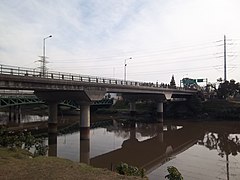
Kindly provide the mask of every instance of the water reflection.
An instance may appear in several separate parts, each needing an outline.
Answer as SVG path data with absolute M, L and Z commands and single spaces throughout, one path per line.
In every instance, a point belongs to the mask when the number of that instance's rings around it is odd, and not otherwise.
M 115 122 L 106 128 L 92 129 L 90 139 L 86 140 L 81 140 L 79 132 L 74 135 L 80 140 L 75 144 L 79 144 L 79 159 L 74 160 L 98 167 L 111 169 L 119 163 L 124 162 L 140 168 L 144 168 L 149 175 L 150 179 L 160 179 L 166 175 L 166 166 L 171 165 L 180 165 L 180 170 L 187 179 L 196 179 L 205 176 L 205 179 L 214 179 L 213 177 L 228 179 L 240 175 L 236 169 L 240 166 L 240 129 L 236 128 L 236 124 L 226 123 L 229 125 L 220 125 L 215 124 L 214 128 L 210 123 L 192 123 L 170 124 L 164 125 L 160 123 L 154 124 L 139 124 L 141 123 L 127 125 Z M 49 148 L 49 155 L 57 155 L 57 138 L 56 134 L 49 134 Z M 209 164 L 221 164 L 219 168 L 225 164 L 225 171 L 223 175 L 219 175 L 218 166 Z M 239 160 L 230 166 L 233 155 Z M 67 153 L 72 148 L 77 148 L 72 145 L 64 148 Z M 219 158 L 214 157 L 215 153 Z M 110 145 L 114 142 L 114 147 Z M 222 157 L 226 161 L 221 161 Z M 198 173 L 202 171 L 204 173 Z
M 48 152 L 48 156 L 57 156 L 57 133 L 49 133 L 48 136 L 48 145 L 49 149 Z
M 88 139 L 81 139 L 80 142 L 80 161 L 81 163 L 90 164 L 90 140 Z
M 149 173 L 165 162 L 169 160 L 171 155 L 174 155 L 190 147 L 198 141 L 198 137 L 205 135 L 201 129 L 195 127 L 188 128 L 184 128 L 177 130 L 177 128 L 170 129 L 164 132 L 163 129 L 163 125 L 160 123 L 156 124 L 145 124 L 145 126 L 141 125 L 136 126 L 130 129 L 130 138 L 126 140 L 122 143 L 122 147 L 113 151 L 91 158 L 90 162 L 94 167 L 108 168 L 110 169 L 112 165 L 116 165 L 122 162 L 126 162 L 127 163 L 138 167 L 143 168 Z M 139 141 L 136 137 L 136 132 L 138 132 L 142 135 L 147 133 L 147 131 L 150 132 L 151 138 L 143 141 Z
M 236 156 L 240 151 L 240 140 L 238 136 L 236 135 L 229 135 L 231 134 L 221 132 L 221 133 L 218 134 L 214 133 L 207 133 L 202 141 L 198 141 L 200 145 L 204 145 L 206 147 L 210 150 L 214 150 L 215 148 L 218 152 L 218 155 L 222 157 L 223 159 L 225 155 L 226 161 L 226 172 L 227 178 L 225 179 L 229 180 L 229 167 L 230 163 L 229 159 L 229 155 Z M 239 170 L 240 172 L 240 169 Z
M 218 151 L 218 155 L 219 155 L 222 157 L 226 156 L 232 154 L 230 155 L 236 156 L 240 151 L 240 140 L 238 136 L 236 135 L 232 135 L 224 133 L 218 133 L 220 134 L 212 133 L 207 133 L 204 138 L 203 140 L 199 141 L 199 144 L 206 146 L 207 148 L 211 150 L 215 149 Z

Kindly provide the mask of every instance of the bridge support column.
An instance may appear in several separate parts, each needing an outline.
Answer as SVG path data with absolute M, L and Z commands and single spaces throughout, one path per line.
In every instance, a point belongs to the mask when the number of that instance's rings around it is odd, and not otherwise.
M 49 112 L 48 125 L 48 133 L 57 133 L 57 122 L 58 124 L 57 115 L 57 107 L 58 103 L 56 102 L 49 102 L 48 104 L 49 108 Z
M 135 116 L 136 114 L 136 105 L 135 101 L 130 101 L 130 114 L 131 116 Z
M 11 122 L 12 120 L 12 107 L 10 105 L 9 110 L 9 121 L 7 122 Z
M 157 105 L 157 121 L 161 123 L 163 123 L 163 102 L 158 102 Z
M 80 162 L 83 163 L 88 164 L 89 166 L 90 162 L 90 140 L 88 139 L 80 139 Z
M 48 109 L 49 113 L 48 124 L 48 144 L 49 148 L 48 152 L 48 156 L 57 156 L 57 125 L 58 121 L 57 118 L 58 102 L 48 102 Z
M 17 106 L 13 106 L 13 117 L 14 123 L 17 123 Z
M 83 105 L 81 105 L 80 108 L 80 139 L 85 140 L 90 138 L 90 106 L 89 104 L 85 105 L 87 104 Z
M 19 104 L 17 107 L 17 116 L 18 124 L 20 124 L 22 120 L 22 116 L 21 107 Z

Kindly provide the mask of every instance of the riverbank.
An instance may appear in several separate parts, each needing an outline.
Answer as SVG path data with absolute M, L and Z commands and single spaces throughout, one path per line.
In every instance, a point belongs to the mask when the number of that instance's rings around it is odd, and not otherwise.
M 99 180 L 99 179 L 106 180 L 117 180 L 121 179 L 126 180 L 138 180 L 143 179 L 139 177 L 127 176 L 123 176 L 111 171 L 104 169 L 94 168 L 85 164 L 73 162 L 72 161 L 56 157 L 51 157 L 41 156 L 33 158 L 32 154 L 27 151 L 18 149 L 13 150 L 5 148 L 0 148 L 0 179 L 70 179 Z

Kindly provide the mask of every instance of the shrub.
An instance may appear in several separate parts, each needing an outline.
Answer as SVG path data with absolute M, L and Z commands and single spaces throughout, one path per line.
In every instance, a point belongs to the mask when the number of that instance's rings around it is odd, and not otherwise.
M 168 166 L 170 167 L 167 167 L 167 169 L 169 173 L 169 174 L 164 177 L 167 178 L 170 180 L 183 180 L 183 178 L 181 174 L 176 167 L 172 166 Z
M 7 129 L 3 127 L 0 127 L 0 147 L 5 147 L 13 149 L 14 148 L 20 148 L 28 150 L 30 150 L 31 147 L 35 147 L 35 151 L 34 154 L 35 156 L 40 155 L 46 155 L 47 151 L 47 145 L 44 145 L 43 140 L 39 138 L 34 138 L 36 137 L 32 136 L 30 132 L 22 132 L 16 133 L 7 131 Z
M 143 178 L 144 176 L 145 178 L 145 173 L 144 169 L 138 169 L 137 167 L 131 166 L 126 163 L 119 163 L 121 164 L 117 165 L 116 170 L 119 174 L 123 175 L 132 176 L 139 176 Z

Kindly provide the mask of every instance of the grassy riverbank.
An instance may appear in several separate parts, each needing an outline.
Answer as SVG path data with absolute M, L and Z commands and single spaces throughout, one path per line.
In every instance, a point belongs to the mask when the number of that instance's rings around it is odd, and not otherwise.
M 142 179 L 138 177 L 123 176 L 105 169 L 94 168 L 90 166 L 68 160 L 55 157 L 51 157 L 41 156 L 33 158 L 31 153 L 27 151 L 19 149 L 13 149 L 15 150 L 4 148 L 0 148 L 0 179 L 74 179 L 95 180 L 103 179 L 101 180 L 123 179 L 125 180 Z

